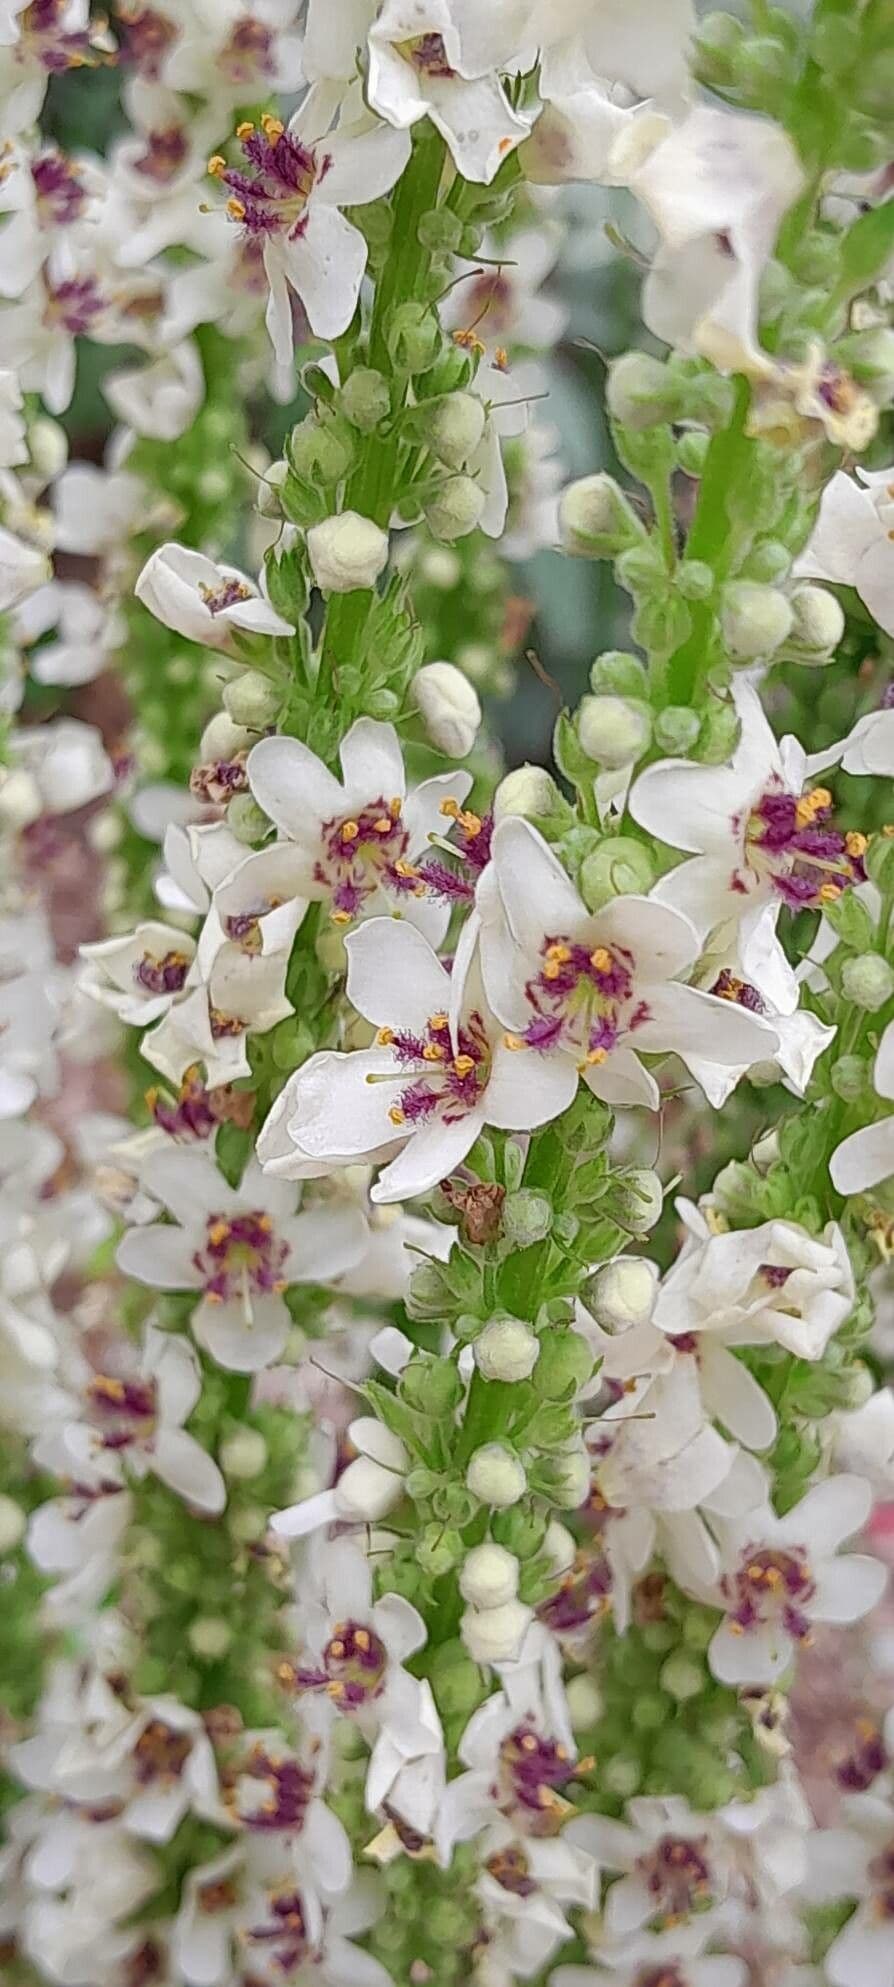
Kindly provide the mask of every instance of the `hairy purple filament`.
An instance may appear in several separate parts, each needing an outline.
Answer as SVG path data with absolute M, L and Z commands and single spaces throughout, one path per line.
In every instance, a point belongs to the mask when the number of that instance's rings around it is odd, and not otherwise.
M 803 1548 L 778 1549 L 765 1546 L 755 1546 L 744 1553 L 736 1574 L 724 1577 L 723 1586 L 730 1609 L 729 1620 L 734 1632 L 745 1633 L 778 1621 L 794 1641 L 804 1642 L 810 1635 L 810 1621 L 804 1610 L 816 1592 L 806 1553 Z
M 323 1652 L 321 1669 L 315 1670 L 297 1668 L 293 1671 L 295 1687 L 299 1690 L 324 1691 L 345 1714 L 360 1709 L 378 1695 L 383 1687 L 387 1666 L 387 1652 L 380 1638 L 366 1624 L 349 1621 L 338 1625 Z
M 318 155 L 317 148 L 306 146 L 275 119 L 267 116 L 260 130 L 249 124 L 238 128 L 244 157 L 253 170 L 252 176 L 240 169 L 227 167 L 223 160 L 215 156 L 208 168 L 229 190 L 228 213 L 241 224 L 249 237 L 269 237 L 282 234 L 293 240 L 301 236 L 306 225 L 306 211 L 310 198 L 332 165 L 330 154 Z
M 261 1295 L 281 1292 L 288 1284 L 282 1273 L 290 1251 L 289 1245 L 276 1236 L 269 1216 L 261 1211 L 250 1211 L 233 1216 L 213 1215 L 208 1217 L 205 1244 L 193 1254 L 192 1262 L 202 1278 L 206 1298 L 219 1303 L 229 1302 L 249 1289 Z
M 416 1071 L 414 1079 L 403 1091 L 389 1115 L 395 1126 L 420 1124 L 440 1113 L 445 1124 L 452 1124 L 478 1106 L 490 1071 L 490 1046 L 481 1015 L 474 1011 L 457 1032 L 457 1050 L 454 1056 L 447 1015 L 432 1016 L 421 1034 L 384 1028 L 379 1030 L 378 1043 L 391 1049 L 397 1064 Z
M 693 1838 L 669 1835 L 661 1838 L 654 1848 L 639 1859 L 637 1867 L 655 1902 L 655 1921 L 658 1926 L 679 1921 L 708 1908 L 712 1899 L 711 1871 L 707 1853 L 707 1837 Z

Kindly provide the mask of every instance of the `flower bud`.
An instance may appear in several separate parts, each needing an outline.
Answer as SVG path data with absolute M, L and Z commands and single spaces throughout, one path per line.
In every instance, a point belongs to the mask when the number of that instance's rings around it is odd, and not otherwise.
M 450 542 L 467 535 L 477 527 L 485 506 L 485 494 L 476 482 L 467 475 L 457 474 L 448 478 L 423 507 L 426 520 L 435 537 Z
M 230 1480 L 249 1481 L 262 1473 L 268 1461 L 268 1450 L 266 1441 L 260 1431 L 243 1425 L 223 1438 L 219 1446 L 218 1459 L 224 1475 Z
M 651 1317 L 656 1293 L 657 1275 L 654 1267 L 647 1259 L 623 1255 L 598 1270 L 590 1282 L 587 1298 L 587 1306 L 597 1323 L 609 1333 L 621 1333 L 647 1323 Z
M 227 825 L 237 840 L 248 847 L 253 846 L 267 834 L 270 824 L 268 818 L 250 793 L 242 793 L 234 796 L 228 804 L 226 817 Z
M 619 696 L 642 700 L 646 697 L 648 688 L 647 674 L 641 658 L 633 652 L 612 650 L 600 653 L 591 664 L 589 675 L 590 688 L 596 694 L 608 692 Z
M 668 1657 L 660 1672 L 661 1688 L 666 1691 L 679 1703 L 700 1695 L 705 1685 L 706 1677 L 704 1668 L 692 1654 L 678 1648 Z
M 697 428 L 684 431 L 677 439 L 675 449 L 677 463 L 684 474 L 694 478 L 701 478 L 704 472 L 705 462 L 710 443 L 710 436 Z
M 517 1596 L 519 1577 L 519 1563 L 517 1558 L 500 1545 L 488 1542 L 472 1549 L 465 1558 L 459 1576 L 459 1586 L 462 1597 L 471 1606 L 478 1609 L 500 1608 Z
M 417 230 L 417 238 L 420 244 L 435 253 L 455 254 L 459 248 L 463 232 L 463 225 L 458 215 L 445 205 L 427 210 L 420 218 Z
M 586 1451 L 581 1447 L 567 1453 L 549 1457 L 546 1473 L 549 1497 L 560 1508 L 571 1510 L 578 1509 L 588 1496 L 590 1488 L 590 1462 Z
M 453 758 L 463 758 L 472 750 L 482 719 L 481 705 L 474 689 L 462 672 L 449 662 L 435 661 L 422 667 L 413 678 L 412 691 L 429 737 L 438 750 Z
M 259 672 L 248 670 L 223 687 L 223 701 L 226 711 L 235 723 L 252 731 L 262 730 L 275 722 L 283 703 L 284 689 Z
M 866 1096 L 871 1089 L 869 1066 L 865 1058 L 852 1054 L 839 1057 L 832 1066 L 830 1073 L 830 1080 L 836 1095 L 847 1103 L 856 1103 Z
M 894 991 L 894 969 L 880 953 L 867 952 L 856 957 L 848 959 L 843 966 L 841 984 L 844 997 L 856 1006 L 870 1013 L 876 1012 L 886 1004 Z
M 469 1607 L 463 1615 L 460 1624 L 460 1637 L 474 1663 L 485 1664 L 513 1660 L 517 1657 L 522 1640 L 533 1617 L 533 1610 L 515 1598 L 502 1605 L 480 1610 Z
M 791 648 L 803 653 L 805 659 L 815 663 L 818 657 L 831 655 L 842 639 L 845 629 L 845 614 L 837 598 L 821 586 L 807 584 L 797 587 L 790 598 L 794 618 L 790 641 Z
M 0 1555 L 11 1553 L 19 1544 L 24 1534 L 26 1526 L 26 1514 L 22 1507 L 8 1494 L 0 1494 Z
M 788 638 L 793 622 L 793 610 L 785 595 L 773 588 L 746 581 L 736 581 L 724 588 L 721 620 L 724 639 L 733 660 L 747 662 L 772 654 Z
M 201 1659 L 212 1662 L 221 1660 L 231 1647 L 234 1632 L 229 1622 L 221 1617 L 199 1617 L 192 1621 L 187 1632 L 187 1639 L 194 1653 Z
M 400 1380 L 400 1397 L 417 1411 L 436 1417 L 452 1412 L 462 1396 L 463 1385 L 453 1360 L 420 1353 L 413 1357 L 402 1373 Z
M 715 587 L 715 576 L 712 568 L 706 562 L 694 559 L 683 559 L 678 566 L 676 576 L 676 587 L 686 600 L 700 602 L 710 599 Z
M 330 517 L 307 530 L 307 547 L 315 583 L 321 590 L 337 594 L 372 588 L 387 562 L 388 554 L 388 536 L 372 520 L 350 510 Z
M 44 484 L 50 484 L 61 472 L 67 463 L 69 450 L 67 437 L 62 425 L 46 416 L 38 416 L 30 425 L 28 431 L 29 468 L 32 474 L 39 475 Z
M 480 444 L 484 433 L 486 417 L 484 405 L 476 395 L 462 390 L 442 398 L 425 410 L 424 437 L 431 451 L 438 460 L 453 469 L 462 469 Z
M 743 576 L 756 583 L 772 585 L 786 577 L 792 567 L 792 553 L 782 540 L 774 538 L 764 540 L 754 547 L 746 562 Z
M 532 1189 L 523 1189 L 507 1196 L 503 1204 L 502 1215 L 503 1232 L 515 1249 L 523 1249 L 541 1241 L 549 1234 L 553 1218 L 553 1204 L 546 1194 Z
M 568 1571 L 574 1563 L 577 1549 L 576 1542 L 570 1531 L 559 1520 L 551 1519 L 548 1525 L 542 1549 L 549 1561 L 551 1572 L 556 1578 Z
M 223 711 L 215 714 L 204 727 L 199 746 L 199 762 L 203 764 L 216 761 L 230 762 L 240 752 L 248 749 L 255 741 L 252 735 L 244 726 L 237 724 L 227 712 Z
M 310 414 L 293 428 L 287 442 L 287 458 L 296 475 L 306 483 L 316 486 L 334 485 L 342 481 L 351 468 L 354 454 L 354 439 L 347 423 L 328 417 L 321 420 L 314 414 Z
M 615 479 L 604 473 L 598 473 L 570 483 L 563 492 L 559 504 L 559 524 L 562 546 L 570 555 L 598 558 L 612 558 L 643 540 L 644 532 L 640 521 Z
M 442 340 L 441 329 L 434 311 L 424 304 L 408 300 L 396 306 L 389 314 L 385 333 L 388 352 L 395 367 L 410 374 L 423 373 L 432 367 L 440 352 Z
M 702 764 L 723 764 L 731 757 L 738 741 L 740 726 L 735 706 L 712 698 L 701 719 L 697 748 L 693 756 Z
M 646 1235 L 660 1218 L 663 1201 L 663 1191 L 660 1179 L 654 1170 L 647 1168 L 630 1168 L 617 1176 L 608 1200 L 612 1218 L 621 1226 L 638 1235 Z
M 508 773 L 497 786 L 493 806 L 495 824 L 511 816 L 518 816 L 542 824 L 554 824 L 557 833 L 570 824 L 571 810 L 554 780 L 545 768 L 525 764 Z
M 726 12 L 712 11 L 703 18 L 699 25 L 695 46 L 699 79 L 708 84 L 723 84 L 734 79 L 736 58 L 743 41 L 745 32 L 741 22 Z
M 566 1700 L 572 1729 L 576 1732 L 585 1732 L 596 1724 L 602 1714 L 603 1704 L 602 1696 L 594 1679 L 584 1672 L 570 1679 L 565 1688 Z
M 609 364 L 606 386 L 606 402 L 610 414 L 615 421 L 635 432 L 663 423 L 672 423 L 678 416 L 680 397 L 679 383 L 666 364 L 641 351 L 628 351 Z
M 648 746 L 651 728 L 650 714 L 647 706 L 618 696 L 601 694 L 584 696 L 578 708 L 577 726 L 580 743 L 587 757 L 610 770 L 619 769 L 638 759 Z
M 540 1357 L 537 1364 L 535 1386 L 539 1397 L 549 1400 L 564 1401 L 590 1377 L 593 1365 L 592 1351 L 585 1337 L 573 1328 L 559 1328 L 554 1326 L 544 1333 L 540 1341 Z
M 280 519 L 283 515 L 281 492 L 290 474 L 289 465 L 283 457 L 269 464 L 258 481 L 255 499 L 255 508 L 262 517 Z
M 698 714 L 687 706 L 675 705 L 667 707 L 656 715 L 654 722 L 654 742 L 663 752 L 673 756 L 687 756 L 692 749 L 699 735 L 700 721 Z
M 484 1379 L 511 1383 L 527 1379 L 535 1367 L 540 1349 L 538 1338 L 527 1324 L 508 1316 L 491 1320 L 474 1343 L 474 1355 L 476 1364 Z
M 526 1476 L 523 1466 L 515 1454 L 498 1441 L 484 1445 L 475 1451 L 468 1465 L 465 1479 L 468 1490 L 483 1503 L 497 1510 L 508 1509 L 522 1498 L 526 1489 Z
M 647 847 L 630 836 L 608 837 L 586 856 L 581 866 L 579 881 L 581 894 L 589 910 L 596 911 L 617 896 L 632 894 L 647 894 L 654 881 L 654 863 Z
M 381 372 L 369 367 L 357 367 L 352 371 L 338 395 L 338 404 L 341 412 L 350 425 L 363 433 L 371 433 L 390 413 L 390 393 L 387 381 Z
M 871 388 L 889 387 L 894 377 L 894 331 L 886 325 L 880 325 L 867 330 L 853 332 L 836 343 L 836 356 L 858 382 Z

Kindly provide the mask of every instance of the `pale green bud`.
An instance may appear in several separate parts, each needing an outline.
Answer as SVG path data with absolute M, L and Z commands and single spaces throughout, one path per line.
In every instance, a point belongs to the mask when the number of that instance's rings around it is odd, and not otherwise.
M 453 758 L 463 758 L 472 750 L 482 719 L 482 710 L 476 691 L 463 673 L 448 661 L 436 661 L 422 667 L 413 678 L 412 692 L 430 740 L 440 751 Z
M 846 1103 L 856 1103 L 866 1094 L 869 1087 L 869 1068 L 865 1059 L 857 1055 L 849 1054 L 837 1059 L 832 1066 L 830 1073 L 831 1084 L 836 1094 Z
M 269 518 L 280 518 L 283 514 L 280 493 L 290 473 L 289 465 L 285 459 L 281 458 L 269 464 L 258 482 L 255 499 L 255 507 L 260 515 Z
M 562 545 L 567 553 L 577 556 L 599 558 L 613 558 L 628 548 L 641 543 L 645 535 L 642 524 L 615 479 L 603 472 L 574 481 L 564 489 L 559 504 L 559 522 Z
M 424 548 L 419 561 L 419 574 L 425 582 L 441 591 L 449 591 L 458 584 L 462 573 L 462 566 L 458 555 L 445 546 L 433 545 Z
M 0 1494 L 0 1555 L 10 1553 L 16 1549 L 24 1535 L 27 1520 L 25 1511 L 13 1498 L 5 1494 Z
M 287 444 L 288 459 L 297 476 L 310 485 L 330 485 L 340 482 L 350 470 L 354 454 L 354 441 L 348 425 L 331 419 L 319 420 L 314 414 L 310 414 L 293 428 Z
M 705 461 L 710 445 L 710 435 L 698 429 L 690 429 L 682 433 L 676 440 L 676 456 L 679 467 L 687 475 L 694 478 L 700 478 L 704 471 Z
M 737 743 L 740 727 L 737 713 L 734 704 L 712 699 L 702 717 L 695 755 L 700 763 L 711 764 L 722 764 L 731 757 Z
M 687 706 L 676 705 L 667 707 L 656 715 L 654 722 L 654 737 L 656 745 L 664 752 L 672 756 L 686 756 L 692 749 L 699 735 L 700 721 L 699 715 Z
M 608 1791 L 624 1799 L 630 1798 L 636 1793 L 642 1782 L 643 1766 L 636 1756 L 619 1754 L 605 1761 L 600 1770 L 601 1781 Z
M 581 701 L 577 716 L 577 728 L 581 746 L 587 757 L 611 770 L 619 769 L 638 759 L 648 746 L 651 728 L 650 714 L 647 706 L 616 696 L 603 694 L 585 696 Z
M 577 1510 L 589 1494 L 590 1484 L 590 1459 L 582 1447 L 550 1458 L 548 1468 L 549 1494 L 553 1502 L 560 1508 Z
M 467 535 L 477 527 L 485 507 L 485 494 L 476 482 L 467 475 L 457 474 L 447 479 L 425 505 L 424 510 L 427 522 L 435 537 L 450 542 Z
M 484 1445 L 474 1452 L 467 1468 L 465 1481 L 470 1492 L 483 1503 L 497 1510 L 507 1509 L 520 1501 L 526 1490 L 525 1470 L 516 1455 L 499 1442 Z
M 632 1257 L 621 1257 L 599 1269 L 592 1278 L 587 1295 L 587 1306 L 597 1323 L 608 1332 L 621 1333 L 647 1323 L 651 1317 L 656 1293 L 657 1276 L 653 1266 L 647 1259 Z
M 205 726 L 199 745 L 199 759 L 201 763 L 232 760 L 239 753 L 248 749 L 255 741 L 250 731 L 234 721 L 226 710 L 214 715 Z
M 673 422 L 677 417 L 680 400 L 679 383 L 665 364 L 644 352 L 628 351 L 610 363 L 606 383 L 606 403 L 610 414 L 615 421 L 635 432 L 663 423 Z
M 261 1505 L 238 1505 L 228 1516 L 228 1526 L 233 1536 L 239 1543 L 250 1544 L 263 1537 L 268 1527 L 270 1513 Z
M 463 469 L 480 444 L 484 433 L 486 417 L 484 405 L 476 395 L 460 390 L 442 399 L 426 410 L 423 432 L 429 447 L 437 459 L 452 469 Z
M 516 1556 L 498 1544 L 487 1542 L 472 1549 L 465 1558 L 459 1576 L 459 1586 L 462 1597 L 470 1606 L 481 1609 L 502 1607 L 517 1596 L 519 1581 L 519 1562 Z
M 28 426 L 28 446 L 31 470 L 40 476 L 44 484 L 49 484 L 62 472 L 68 459 L 68 439 L 61 424 L 45 416 L 39 416 Z
M 474 1343 L 474 1355 L 477 1367 L 485 1379 L 506 1382 L 517 1382 L 527 1379 L 533 1370 L 539 1354 L 539 1341 L 528 1325 L 509 1316 L 491 1320 Z
M 228 1621 L 221 1617 L 198 1617 L 188 1627 L 187 1638 L 193 1651 L 200 1659 L 208 1661 L 219 1661 L 226 1655 L 232 1643 L 233 1631 Z
M 588 1731 L 600 1718 L 603 1706 L 602 1696 L 594 1679 L 584 1672 L 570 1680 L 566 1686 L 566 1698 L 572 1729 L 576 1732 Z
M 503 1232 L 516 1249 L 522 1249 L 544 1240 L 551 1228 L 553 1217 L 553 1204 L 546 1194 L 530 1189 L 523 1189 L 507 1196 L 502 1209 Z
M 733 661 L 749 662 L 759 657 L 771 655 L 789 637 L 794 619 L 792 607 L 784 594 L 773 588 L 746 581 L 730 583 L 724 590 L 721 619 L 724 639 Z
M 498 822 L 513 815 L 544 823 L 554 822 L 557 830 L 569 824 L 571 811 L 556 783 L 547 770 L 539 766 L 523 765 L 508 773 L 497 786 L 494 798 L 494 821 Z
M 252 846 L 261 840 L 269 830 L 269 820 L 250 793 L 242 793 L 234 796 L 228 804 L 226 816 L 227 824 L 238 841 L 247 846 Z
M 867 330 L 854 332 L 836 343 L 836 356 L 858 382 L 875 389 L 888 388 L 894 379 L 894 331 L 886 325 L 880 325 Z
M 596 694 L 607 692 L 637 700 L 645 699 L 649 683 L 642 659 L 631 651 L 610 650 L 600 653 L 592 662 L 589 674 L 590 688 Z
M 542 1549 L 549 1561 L 551 1570 L 554 1576 L 558 1577 L 569 1570 L 575 1561 L 577 1548 L 575 1539 L 566 1526 L 556 1519 L 551 1519 L 548 1525 Z
M 842 991 L 846 999 L 865 1011 L 873 1013 L 885 1006 L 894 991 L 894 970 L 882 955 L 874 952 L 868 952 L 845 961 L 842 971 Z
M 660 1677 L 661 1686 L 678 1702 L 683 1702 L 700 1694 L 704 1687 L 706 1679 L 704 1670 L 695 1657 L 682 1650 L 677 1650 L 670 1655 L 661 1670 Z
M 630 1168 L 616 1178 L 610 1198 L 611 1214 L 618 1223 L 635 1234 L 647 1234 L 660 1217 L 663 1201 L 662 1183 L 655 1170 L 647 1168 Z
M 441 350 L 442 334 L 436 314 L 428 306 L 408 300 L 396 306 L 389 315 L 386 326 L 386 343 L 394 367 L 412 374 L 425 372 L 433 366 Z
M 502 1605 L 482 1609 L 468 1608 L 462 1616 L 460 1624 L 460 1636 L 469 1655 L 475 1664 L 488 1664 L 513 1660 L 517 1657 L 522 1640 L 533 1618 L 533 1609 L 514 1598 Z
M 338 396 L 338 404 L 346 420 L 362 433 L 370 433 L 390 413 L 390 395 L 387 380 L 378 370 L 358 366 L 348 377 Z
M 225 709 L 235 723 L 252 731 L 262 730 L 275 722 L 283 703 L 284 690 L 258 671 L 249 670 L 226 685 L 222 694 Z
M 436 253 L 456 253 L 459 248 L 463 232 L 463 225 L 459 216 L 445 205 L 427 210 L 420 218 L 417 230 L 417 237 L 421 245 Z
M 262 1473 L 268 1461 L 268 1450 L 266 1441 L 260 1431 L 243 1425 L 225 1436 L 219 1445 L 218 1458 L 223 1474 L 230 1480 L 249 1481 Z
M 645 844 L 625 835 L 606 839 L 586 856 L 580 870 L 579 883 L 582 897 L 590 911 L 596 911 L 616 896 L 648 893 L 654 881 L 654 862 Z
M 692 559 L 683 559 L 678 566 L 676 576 L 676 586 L 686 600 L 701 602 L 710 599 L 715 587 L 715 577 L 712 567 L 703 561 Z
M 746 563 L 744 577 L 757 583 L 772 585 L 787 576 L 792 564 L 792 553 L 781 540 L 771 538 L 763 541 L 753 548 Z
M 323 591 L 339 594 L 372 588 L 387 562 L 389 549 L 388 536 L 370 519 L 350 510 L 330 517 L 307 530 L 307 548 L 315 583 Z
M 791 649 L 803 652 L 805 659 L 815 663 L 819 656 L 830 656 L 840 643 L 845 630 L 845 614 L 837 598 L 821 586 L 805 584 L 795 589 L 791 597 L 794 620 L 790 640 Z

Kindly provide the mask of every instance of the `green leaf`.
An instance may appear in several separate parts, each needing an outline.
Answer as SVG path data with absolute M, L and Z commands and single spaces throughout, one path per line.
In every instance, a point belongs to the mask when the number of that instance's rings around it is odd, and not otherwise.
M 841 272 L 839 290 L 841 294 L 848 295 L 866 288 L 882 273 L 894 253 L 894 203 L 888 201 L 871 208 L 857 219 L 845 233 L 841 245 Z
M 215 1149 L 216 1162 L 228 1185 L 235 1189 L 238 1185 L 251 1153 L 253 1141 L 250 1129 L 244 1129 L 233 1123 L 224 1123 L 218 1130 Z

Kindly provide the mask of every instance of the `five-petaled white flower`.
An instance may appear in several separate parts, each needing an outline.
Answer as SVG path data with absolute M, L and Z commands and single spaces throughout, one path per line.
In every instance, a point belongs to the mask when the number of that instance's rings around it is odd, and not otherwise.
M 260 590 L 237 569 L 210 561 L 203 554 L 170 542 L 155 549 L 143 567 L 134 589 L 138 599 L 156 618 L 177 633 L 205 647 L 230 653 L 240 633 L 248 635 L 292 636 L 295 627 L 276 612 Z

